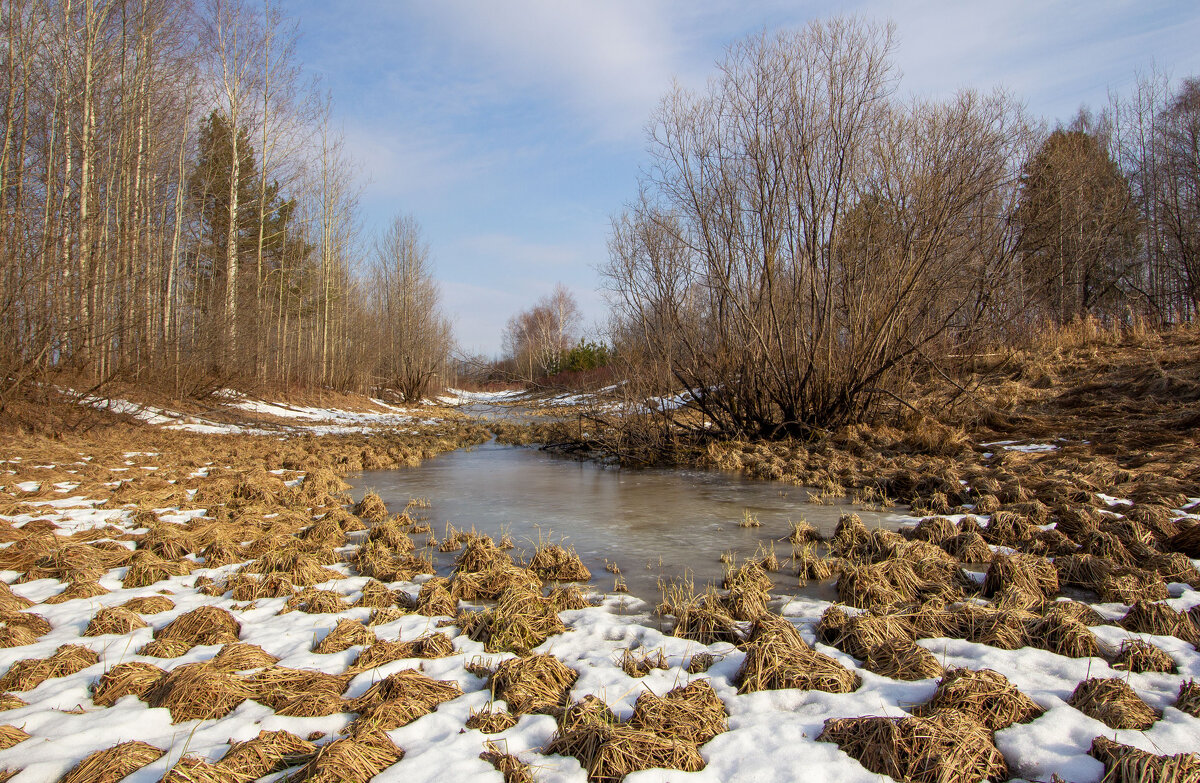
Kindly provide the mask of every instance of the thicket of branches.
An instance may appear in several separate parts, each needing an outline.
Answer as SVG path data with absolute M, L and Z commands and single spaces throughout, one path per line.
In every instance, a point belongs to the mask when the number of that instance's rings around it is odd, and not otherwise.
M 1186 80 L 1173 96 L 1162 79 L 1144 79 L 1134 97 L 1050 134 L 1026 118 L 1021 105 L 1007 94 L 964 91 L 943 102 L 900 98 L 892 59 L 892 27 L 839 17 L 797 31 L 757 35 L 733 46 L 704 91 L 676 89 L 665 97 L 651 123 L 651 166 L 640 181 L 640 197 L 614 221 L 606 277 L 614 312 L 613 341 L 641 395 L 685 392 L 706 415 L 709 432 L 766 437 L 799 435 L 866 417 L 881 400 L 896 399 L 903 379 L 913 372 L 934 372 L 986 341 L 1026 334 L 1040 323 L 1093 316 L 1111 320 L 1141 316 L 1167 323 L 1195 318 L 1200 195 L 1200 83 Z
M 386 284 L 366 286 L 355 271 L 360 248 L 353 169 L 329 120 L 329 103 L 302 74 L 294 52 L 295 29 L 271 0 L 5 0 L 0 18 L 0 394 L 13 395 L 54 373 L 86 386 L 116 379 L 158 386 L 175 394 L 198 394 L 224 385 L 319 386 L 361 391 L 400 380 L 400 328 L 380 322 L 430 292 L 428 260 L 377 265 Z M 420 351 L 446 350 L 445 321 L 422 302 L 440 341 L 438 348 L 422 344 Z M 410 271 L 421 279 L 397 280 Z

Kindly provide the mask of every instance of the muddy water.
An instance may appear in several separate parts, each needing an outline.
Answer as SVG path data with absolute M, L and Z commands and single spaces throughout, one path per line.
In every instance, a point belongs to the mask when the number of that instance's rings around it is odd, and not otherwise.
M 615 576 L 604 569 L 607 562 L 615 562 L 631 594 L 653 603 L 659 598 L 658 580 L 691 575 L 697 584 L 720 581 L 724 572 L 722 553 L 732 553 L 739 561 L 773 545 L 781 563 L 790 555 L 790 522 L 805 520 L 830 536 L 840 514 L 853 509 L 846 506 L 809 504 L 806 489 L 778 483 L 754 481 L 719 472 L 676 470 L 623 470 L 567 459 L 534 449 L 489 444 L 437 456 L 415 468 L 364 472 L 352 478 L 356 499 L 369 489 L 376 491 L 392 511 L 400 511 L 412 497 L 427 500 L 430 506 L 410 512 L 425 518 L 441 538 L 447 525 L 484 532 L 496 539 L 509 534 L 519 551 L 530 551 L 542 540 L 573 545 L 593 574 L 593 583 L 602 590 L 612 589 Z M 779 592 L 801 592 L 788 563 L 775 576 Z M 859 512 L 869 527 L 896 528 L 896 515 Z M 440 574 L 449 572 L 454 554 L 433 553 Z M 761 527 L 739 527 L 746 513 L 759 520 Z M 419 547 L 425 537 L 418 535 L 414 537 Z

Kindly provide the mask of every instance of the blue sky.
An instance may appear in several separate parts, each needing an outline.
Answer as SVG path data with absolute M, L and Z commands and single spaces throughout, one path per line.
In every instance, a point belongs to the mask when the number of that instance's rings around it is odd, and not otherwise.
M 728 44 L 758 30 L 801 26 L 814 17 L 840 12 L 896 21 L 898 38 L 895 60 L 903 74 L 901 92 L 938 98 L 963 87 L 1004 87 L 1026 102 L 1031 113 L 1051 121 L 1071 118 L 1081 104 L 1102 105 L 1110 88 L 1121 92 L 1133 82 L 1136 71 L 1157 67 L 1175 76 L 1200 75 L 1200 3 L 1016 0 L 999 2 L 871 0 L 841 3 L 715 0 L 669 2 L 656 0 L 529 0 L 495 1 L 283 0 L 283 7 L 300 26 L 299 58 L 333 95 L 335 117 L 360 168 L 364 232 L 369 236 L 400 212 L 415 215 L 430 243 L 447 313 L 464 352 L 494 355 L 507 318 L 563 282 L 576 294 L 589 324 L 603 322 L 605 310 L 596 267 L 605 261 L 609 218 L 636 194 L 639 167 L 644 161 L 645 123 L 674 78 L 686 86 L 702 87 Z

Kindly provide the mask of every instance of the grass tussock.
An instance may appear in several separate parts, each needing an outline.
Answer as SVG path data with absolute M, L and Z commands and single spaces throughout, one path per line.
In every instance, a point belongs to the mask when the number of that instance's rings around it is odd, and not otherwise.
M 1194 717 L 1200 718 L 1200 685 L 1192 678 L 1181 683 L 1174 707 Z
M 1026 723 L 1042 715 L 1044 710 L 1014 686 L 1001 673 L 988 669 L 974 670 L 959 668 L 947 671 L 938 684 L 937 690 L 929 701 L 912 710 L 914 715 L 931 716 L 942 710 L 956 710 L 971 717 L 992 731 L 998 731 L 1017 723 Z
M 20 708 L 29 705 L 24 700 L 11 693 L 0 693 L 0 711 L 3 711 Z
M 1031 618 L 1027 626 L 1027 637 L 1029 645 L 1071 658 L 1098 657 L 1101 653 L 1100 643 L 1096 636 L 1079 617 L 1079 613 L 1073 614 L 1071 610 L 1060 608 L 1063 603 L 1054 603 L 1041 618 Z
M 744 645 L 746 656 L 733 681 L 739 693 L 788 688 L 823 691 L 833 693 L 847 693 L 858 689 L 862 678 L 832 658 L 810 647 L 787 620 L 774 616 L 766 616 L 755 623 L 750 635 Z
M 31 612 L 15 611 L 0 612 L 0 648 L 7 648 L 23 646 L 35 643 L 39 638 L 52 630 L 51 624 L 40 615 Z
M 150 615 L 168 611 L 175 608 L 175 604 L 170 598 L 160 595 L 148 596 L 133 598 L 120 605 L 121 607 L 140 614 Z
M 479 758 L 489 763 L 502 774 L 504 783 L 534 783 L 535 779 L 529 765 L 523 762 L 515 755 L 503 752 L 500 746 L 490 740 L 485 746 L 484 752 L 480 753 Z
M 893 679 L 911 681 L 939 677 L 943 672 L 943 668 L 931 652 L 912 641 L 900 639 L 888 641 L 874 646 L 867 654 L 864 661 L 864 668 L 876 674 Z
M 312 648 L 312 652 L 319 654 L 331 654 L 341 652 L 355 646 L 366 646 L 373 645 L 377 640 L 375 634 L 358 620 L 344 619 L 338 621 L 337 625 L 317 643 Z
M 681 739 L 699 745 L 727 730 L 728 711 L 707 680 L 701 679 L 669 691 L 665 696 L 659 697 L 646 690 L 637 697 L 629 725 L 635 728 Z
M 1200 632 L 1188 614 L 1177 612 L 1168 605 L 1151 601 L 1139 601 L 1134 603 L 1130 610 L 1117 624 L 1129 631 L 1167 636 L 1173 636 L 1200 648 Z
M 171 671 L 151 688 L 145 695 L 146 701 L 153 707 L 167 708 L 170 712 L 172 724 L 193 720 L 209 720 L 223 717 L 247 699 L 255 698 L 255 690 L 248 682 L 236 675 L 221 671 L 207 662 L 182 665 Z
M 44 603 L 49 604 L 60 604 L 71 600 L 92 598 L 107 594 L 111 592 L 95 581 L 71 581 L 63 591 L 47 599 Z
M 260 646 L 247 643 L 238 642 L 225 644 L 210 661 L 211 665 L 218 670 L 226 672 L 238 672 L 259 669 L 275 665 L 280 659 L 264 650 Z
M 34 605 L 30 600 L 13 592 L 10 586 L 6 583 L 0 581 L 0 612 L 7 613 L 16 612 Z
M 137 629 L 147 627 L 147 623 L 135 612 L 125 608 L 117 607 L 109 607 L 99 610 L 93 617 L 82 635 L 88 637 L 109 634 L 125 634 Z
M 346 672 L 357 674 L 393 661 L 416 658 L 424 659 L 445 657 L 454 653 L 453 641 L 443 633 L 431 633 L 409 642 L 381 640 L 375 642 L 359 653 Z
M 503 732 L 516 725 L 519 717 L 507 711 L 488 708 L 484 710 L 471 710 L 465 724 L 466 728 L 480 731 L 485 734 L 493 734 Z
M 565 706 L 570 689 L 578 678 L 578 673 L 551 655 L 537 654 L 502 661 L 489 679 L 489 687 L 494 698 L 503 699 L 514 714 L 542 713 L 555 711 Z
M 212 606 L 202 606 L 181 615 L 155 632 L 153 641 L 142 648 L 141 654 L 166 658 L 178 657 L 197 645 L 221 645 L 239 641 L 241 625 L 228 610 Z
M 165 751 L 141 741 L 128 741 L 109 748 L 91 753 L 59 779 L 58 783 L 116 783 L 136 771 L 160 758 Z
M 99 655 L 88 648 L 77 645 L 61 645 L 50 657 L 43 659 L 24 659 L 14 662 L 0 679 L 0 691 L 29 691 L 48 679 L 62 677 L 77 673 L 99 662 Z
M 0 725 L 0 750 L 5 750 L 14 746 L 28 739 L 31 735 L 16 726 L 10 725 Z
M 161 680 L 167 674 L 164 670 L 151 664 L 142 662 L 124 662 L 115 665 L 105 672 L 92 687 L 92 700 L 97 706 L 108 707 L 113 706 L 119 699 L 132 694 L 139 699 L 145 700 L 148 694 Z
M 662 586 L 663 597 L 658 607 L 659 614 L 675 616 L 675 623 L 672 630 L 672 636 L 688 639 L 706 645 L 722 642 L 737 644 L 741 638 L 735 618 L 731 615 L 722 597 L 711 586 L 702 595 L 696 595 L 693 583 L 689 579 Z
M 1103 764 L 1105 769 L 1104 783 L 1183 783 L 1200 780 L 1200 755 L 1193 753 L 1184 753 L 1173 755 L 1156 755 L 1102 736 L 1094 738 L 1088 754 Z
M 253 693 L 251 698 L 277 711 L 288 710 L 290 704 L 300 708 L 307 706 L 329 704 L 336 700 L 341 703 L 340 697 L 351 680 L 351 675 L 336 675 L 320 671 L 276 666 L 271 666 L 249 677 L 246 681 Z
M 321 747 L 309 762 L 287 780 L 291 783 L 347 783 L 351 781 L 367 781 L 404 757 L 404 751 L 394 744 L 384 731 L 374 732 L 363 732 L 350 737 L 341 738 Z
M 513 651 L 518 652 L 529 651 L 543 643 L 552 636 L 566 631 L 566 626 L 558 616 L 557 608 L 551 600 L 542 596 L 540 592 L 519 586 L 506 589 L 500 596 L 496 606 L 469 616 L 462 624 L 463 633 L 473 640 L 482 642 L 487 652 Z
M 542 579 L 549 581 L 570 582 L 585 582 L 591 578 L 591 574 L 573 548 L 565 548 L 557 544 L 548 544 L 538 548 L 529 563 L 529 569 Z
M 915 783 L 976 783 L 983 780 L 996 781 L 1008 778 L 1008 769 L 1003 756 L 994 744 L 991 732 L 982 724 L 957 710 L 942 710 L 928 717 L 864 717 L 827 720 L 817 741 L 833 742 L 872 772 Z
M 373 491 L 368 491 L 360 501 L 354 506 L 354 513 L 369 524 L 377 524 L 385 522 L 388 517 L 388 511 L 386 505 L 378 494 Z
M 1146 730 L 1161 717 L 1161 713 L 1143 702 L 1125 681 L 1118 679 L 1092 678 L 1080 683 L 1073 692 L 1067 703 L 1085 714 L 1115 729 Z
M 1119 650 L 1111 662 L 1112 668 L 1137 673 L 1152 672 L 1169 673 L 1174 674 L 1177 670 L 1177 665 L 1170 655 L 1157 646 L 1145 641 L 1137 640 L 1126 640 L 1121 643 Z

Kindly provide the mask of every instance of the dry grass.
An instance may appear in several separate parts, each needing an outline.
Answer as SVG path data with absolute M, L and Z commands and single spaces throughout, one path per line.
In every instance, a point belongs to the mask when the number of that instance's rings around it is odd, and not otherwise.
M 742 665 L 733 680 L 740 694 L 772 689 L 793 688 L 804 690 L 818 690 L 833 693 L 847 693 L 856 690 L 861 683 L 861 678 L 830 657 L 819 652 L 806 644 L 792 625 L 782 618 L 768 615 L 756 622 L 744 646 L 746 655 Z
M 502 732 L 516 725 L 519 717 L 507 711 L 490 709 L 479 711 L 472 709 L 465 723 L 466 728 L 478 730 L 486 734 L 493 734 Z
M 1177 612 L 1168 605 L 1149 601 L 1139 601 L 1134 603 L 1130 610 L 1118 623 L 1121 627 L 1134 632 L 1173 636 L 1200 648 L 1200 632 L 1189 616 L 1185 613 Z
M 117 664 L 104 673 L 92 688 L 92 701 L 99 706 L 106 707 L 112 706 L 121 698 L 128 695 L 134 695 L 139 699 L 145 699 L 147 695 L 161 680 L 167 673 L 160 668 L 144 662 L 125 662 Z
M 373 643 L 359 654 L 348 669 L 347 673 L 360 673 L 393 661 L 414 658 L 438 658 L 454 654 L 453 642 L 445 634 L 433 633 L 409 642 L 391 641 L 384 640 Z
M 250 781 L 297 765 L 309 759 L 318 750 L 314 744 L 286 731 L 261 731 L 257 737 L 243 742 L 234 743 L 221 760 L 213 765 L 219 773 L 224 773 L 239 781 Z
M 727 730 L 727 709 L 707 680 L 697 680 L 687 685 L 675 688 L 662 697 L 655 696 L 651 691 L 644 691 L 637 698 L 629 725 L 634 728 L 684 740 L 700 746 L 713 737 Z
M 700 674 L 708 671 L 715 661 L 714 657 L 711 653 L 705 652 L 699 652 L 690 657 L 684 671 L 690 674 Z
M 107 594 L 111 592 L 94 581 L 72 581 L 62 592 L 47 599 L 44 603 L 49 604 L 58 604 L 77 599 L 87 599 Z
M 660 586 L 663 591 L 663 598 L 658 607 L 658 613 L 665 615 L 672 615 L 677 619 L 671 633 L 675 636 L 691 640 L 705 645 L 721 642 L 737 643 L 741 638 L 734 619 L 729 613 L 724 601 L 710 586 L 703 595 L 697 596 L 694 591 L 694 586 L 689 579 Z
M 279 662 L 279 658 L 263 650 L 259 645 L 238 642 L 225 644 L 210 661 L 211 665 L 218 670 L 226 672 L 234 672 L 247 671 L 272 666 Z
M 1009 555 L 997 554 L 993 556 L 985 577 L 981 593 L 986 597 L 994 596 L 1006 587 L 1015 587 L 1024 593 L 1048 598 L 1056 594 L 1059 589 L 1058 575 L 1053 563 L 1044 558 L 1021 553 Z
M 974 670 L 960 668 L 947 671 L 930 701 L 912 710 L 914 715 L 929 716 L 943 710 L 956 710 L 970 716 L 992 731 L 997 731 L 1017 723 L 1026 723 L 1042 715 L 1044 710 L 1014 686 L 1001 674 L 990 669 Z
M 489 679 L 489 687 L 494 698 L 504 699 L 510 711 L 517 715 L 542 712 L 552 712 L 565 706 L 570 689 L 578 678 L 578 673 L 551 655 L 539 654 L 503 661 Z
M 1098 657 L 1101 653 L 1099 641 L 1093 632 L 1068 609 L 1057 609 L 1062 604 L 1052 604 L 1042 618 L 1031 618 L 1027 627 L 1027 637 L 1029 645 L 1071 658 Z
M 15 709 L 29 705 L 26 702 L 14 694 L 10 693 L 0 693 L 0 711 Z
M 1112 668 L 1136 673 L 1153 672 L 1169 673 L 1174 674 L 1177 670 L 1177 666 L 1174 660 L 1162 649 L 1148 642 L 1137 640 L 1124 640 L 1111 663 Z
M 132 741 L 119 744 L 113 747 L 91 753 L 63 776 L 57 783 L 116 783 L 136 771 L 160 758 L 164 751 L 141 741 Z
M 1194 753 L 1187 753 L 1172 755 L 1157 755 L 1102 737 L 1095 737 L 1088 753 L 1103 764 L 1106 772 L 1102 783 L 1189 783 L 1200 780 L 1200 756 Z
M 557 611 L 578 610 L 595 606 L 599 603 L 589 598 L 583 588 L 575 583 L 552 588 L 547 595 L 548 600 L 553 604 Z
M 1127 683 L 1119 679 L 1092 678 L 1084 681 L 1077 686 L 1067 703 L 1089 716 L 1115 729 L 1131 729 L 1144 731 L 1161 717 L 1161 713 L 1143 702 Z
M 1195 680 L 1190 679 L 1181 683 L 1177 698 L 1173 706 L 1178 709 L 1194 717 L 1200 718 L 1200 684 L 1197 684 Z
M 218 670 L 207 662 L 182 665 L 171 671 L 144 695 L 151 707 L 167 708 L 170 712 L 173 724 L 192 720 L 208 720 L 225 716 L 244 701 L 255 697 L 254 688 L 245 680 L 235 675 Z
M 429 617 L 446 616 L 454 616 L 457 611 L 457 599 L 451 595 L 449 581 L 441 577 L 435 577 L 422 584 L 418 594 L 416 610 L 421 614 Z
M 51 624 L 40 615 L 31 612 L 13 611 L 0 612 L 0 648 L 6 648 L 23 646 L 35 643 L 39 638 L 52 630 Z
M 565 548 L 556 544 L 549 544 L 538 548 L 529 563 L 529 569 L 544 580 L 566 582 L 589 581 L 591 574 L 573 548 Z
M 253 693 L 251 698 L 278 711 L 283 710 L 293 703 L 297 706 L 330 704 L 339 698 L 349 684 L 352 675 L 337 675 L 314 670 L 272 666 L 253 675 L 246 680 Z
M 472 614 L 461 623 L 463 633 L 473 640 L 483 642 L 486 652 L 514 651 L 519 653 L 531 650 L 545 642 L 549 637 L 566 631 L 566 626 L 558 616 L 556 605 L 538 592 L 519 586 L 506 589 L 500 596 L 495 608 Z
M 939 677 L 943 672 L 943 668 L 932 653 L 914 642 L 906 640 L 895 640 L 876 645 L 868 652 L 864 661 L 864 667 L 873 673 L 894 679 L 911 681 Z
M 945 709 L 928 717 L 909 717 L 899 718 L 869 717 L 834 719 L 827 720 L 818 740 L 833 742 L 872 772 L 915 783 L 977 783 L 982 780 L 1002 780 L 1008 777 L 1008 769 L 987 728 L 963 713 Z
M 968 604 L 957 607 L 952 619 L 955 627 L 954 631 L 959 637 L 975 643 L 987 645 L 1005 650 L 1015 650 L 1028 645 L 1028 629 L 1030 622 L 1036 619 L 1036 615 L 1019 609 L 999 609 Z
M 504 753 L 496 743 L 488 741 L 485 746 L 485 751 L 480 754 L 479 758 L 486 761 L 502 774 L 504 783 L 534 783 L 535 779 L 529 765 L 523 762 L 516 756 L 512 754 Z
M 88 648 L 76 645 L 61 645 L 50 657 L 43 659 L 24 659 L 14 662 L 0 680 L 0 691 L 29 691 L 48 679 L 71 675 L 83 670 L 99 662 L 98 654 Z
M 373 645 L 377 640 L 375 634 L 364 626 L 360 621 L 348 619 L 338 620 L 337 626 L 312 647 L 312 652 L 320 654 L 329 654 L 342 652 L 354 646 L 363 645 Z
M 312 783 L 349 783 L 353 781 L 368 781 L 380 772 L 403 758 L 404 752 L 392 742 L 385 732 L 366 732 L 335 740 L 320 748 L 314 757 L 294 775 L 288 779 L 290 783 L 305 781 Z
M 174 609 L 175 605 L 171 599 L 161 595 L 154 595 L 150 596 L 138 597 L 126 601 L 121 607 L 140 614 L 156 614 Z
M 0 582 L 0 612 L 6 613 L 15 612 L 33 605 L 33 602 L 28 599 L 13 592 L 7 583 Z
M 10 725 L 0 725 L 0 750 L 5 750 L 14 746 L 28 739 L 30 735 L 18 727 Z
M 124 634 L 129 633 L 136 629 L 147 627 L 147 623 L 136 613 L 128 609 L 119 607 L 108 607 L 100 610 L 94 615 L 84 632 L 83 636 L 88 637 L 109 634 Z

